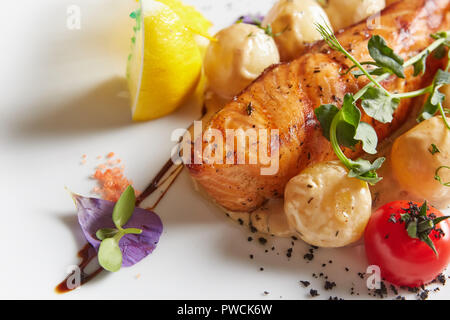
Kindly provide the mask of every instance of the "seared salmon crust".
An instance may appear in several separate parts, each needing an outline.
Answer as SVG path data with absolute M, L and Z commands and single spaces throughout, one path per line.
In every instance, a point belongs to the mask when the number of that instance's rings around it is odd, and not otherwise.
M 311 45 L 305 54 L 293 61 L 269 67 L 264 73 L 213 117 L 205 129 L 217 129 L 225 135 L 225 129 L 252 128 L 278 129 L 280 142 L 279 151 L 279 169 L 277 175 L 265 176 L 260 174 L 261 164 L 192 164 L 187 166 L 193 178 L 217 204 L 231 211 L 250 212 L 262 205 L 268 199 L 282 197 L 287 182 L 305 168 L 315 163 L 336 158 L 330 144 L 323 136 L 321 128 L 313 110 L 323 104 L 333 103 L 340 106 L 346 93 L 355 93 L 369 82 L 364 76 L 356 80 L 351 74 L 342 75 L 353 63 L 340 53 L 332 50 L 325 42 L 321 41 Z M 338 33 L 337 38 L 346 49 L 360 61 L 371 60 L 367 47 L 368 41 L 372 35 L 381 35 L 392 49 L 406 60 L 422 51 L 434 41 L 429 34 L 450 29 L 450 0 L 405 0 L 392 5 L 381 12 L 380 27 L 372 30 L 365 21 L 350 27 Z M 438 68 L 443 68 L 447 59 L 438 60 L 430 56 L 427 63 L 427 70 L 425 76 L 413 77 L 413 68 L 406 69 L 406 79 L 392 77 L 382 83 L 390 92 L 406 92 L 419 89 L 430 84 Z M 388 137 L 404 123 L 407 118 L 417 116 L 412 111 L 414 103 L 413 99 L 404 99 L 396 111 L 392 123 L 386 124 L 379 123 L 363 113 L 362 121 L 370 123 L 375 129 L 381 142 Z M 344 150 L 348 156 L 355 157 L 361 154 L 361 149 L 356 151 Z M 251 103 L 251 114 L 248 108 Z M 203 141 L 203 149 L 207 145 Z

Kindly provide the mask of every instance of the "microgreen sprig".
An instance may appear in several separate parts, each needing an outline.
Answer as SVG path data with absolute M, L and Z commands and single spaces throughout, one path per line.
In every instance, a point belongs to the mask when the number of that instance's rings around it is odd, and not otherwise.
M 288 26 L 284 27 L 286 28 L 280 32 L 276 33 L 273 33 L 272 25 L 271 24 L 267 24 L 266 28 L 262 26 L 262 22 L 260 19 L 253 17 L 251 19 L 253 24 L 264 31 L 266 35 L 267 35 L 273 38 L 277 37 L 281 35 L 288 30 Z M 240 19 L 236 21 L 237 24 L 242 23 L 245 21 L 244 17 L 241 17 Z
M 429 152 L 433 155 L 437 154 L 435 153 L 440 153 L 440 149 L 433 143 L 432 143 L 429 149 Z
M 351 94 L 346 94 L 341 110 L 334 105 L 323 105 L 315 109 L 315 113 L 323 129 L 324 134 L 331 142 L 334 151 L 341 162 L 346 166 L 349 171 L 349 177 L 357 178 L 371 184 L 375 184 L 381 180 L 378 176 L 376 172 L 382 165 L 386 158 L 379 158 L 373 163 L 363 159 L 352 160 L 348 158 L 340 148 L 340 144 L 350 148 L 352 148 L 361 140 L 363 150 L 371 154 L 375 154 L 378 141 L 377 135 L 373 127 L 366 123 L 360 121 L 361 117 L 361 112 L 354 103 L 355 102 Z
M 355 161 L 347 158 L 340 146 L 352 148 L 361 141 L 364 152 L 375 155 L 378 142 L 377 135 L 372 126 L 361 121 L 361 112 L 356 106 L 357 101 L 361 99 L 361 107 L 367 115 L 382 123 L 392 123 L 394 113 L 400 103 L 401 99 L 412 98 L 430 93 L 430 100 L 433 104 L 433 110 L 428 110 L 432 117 L 439 109 L 449 130 L 442 103 L 445 97 L 438 90 L 443 85 L 449 83 L 448 76 L 448 65 L 445 71 L 439 70 L 434 82 L 428 87 L 411 92 L 403 93 L 391 93 L 382 86 L 381 82 L 394 75 L 400 78 L 405 78 L 405 68 L 414 66 L 414 74 L 417 76 L 425 71 L 426 60 L 429 54 L 449 43 L 448 32 L 442 32 L 431 36 L 436 40 L 431 45 L 416 56 L 406 62 L 390 48 L 382 37 L 377 35 L 371 37 L 368 43 L 369 54 L 374 61 L 359 62 L 341 45 L 330 27 L 326 24 L 315 24 L 316 28 L 323 38 L 331 48 L 345 55 L 353 64 L 344 75 L 350 72 L 356 77 L 365 76 L 371 81 L 356 94 L 347 94 L 341 109 L 333 105 L 323 105 L 315 110 L 315 114 L 321 124 L 324 136 L 329 139 L 337 156 L 349 171 L 349 176 L 374 184 L 381 180 L 376 172 L 382 165 L 386 158 L 379 158 L 372 163 L 366 160 L 360 159 Z M 366 70 L 365 65 L 372 68 Z M 355 67 L 359 71 L 352 71 Z
M 446 169 L 450 170 L 450 167 L 448 166 L 442 166 L 438 168 L 435 173 L 435 180 L 442 184 L 443 186 L 450 187 L 450 182 L 443 182 L 441 176 L 439 174 L 440 171 L 444 169 Z
M 354 66 L 360 69 L 363 74 L 366 75 L 369 80 L 381 90 L 385 90 L 385 93 L 389 95 L 389 92 L 374 78 L 372 76 L 361 64 L 361 63 L 356 60 L 339 42 L 330 26 L 327 24 L 321 24 L 315 23 L 316 29 L 320 33 L 322 37 L 328 44 L 333 49 L 342 53 L 354 63 Z
M 131 218 L 135 208 L 135 192 L 132 186 L 128 186 L 126 190 L 122 193 L 113 210 L 112 219 L 116 228 L 107 228 L 99 229 L 96 233 L 97 238 L 102 241 L 99 248 L 98 255 L 99 264 L 106 270 L 113 272 L 120 270 L 122 263 L 122 253 L 119 246 L 120 240 L 127 234 L 141 234 L 143 230 L 135 228 L 130 228 L 124 229 L 123 227 L 129 220 Z

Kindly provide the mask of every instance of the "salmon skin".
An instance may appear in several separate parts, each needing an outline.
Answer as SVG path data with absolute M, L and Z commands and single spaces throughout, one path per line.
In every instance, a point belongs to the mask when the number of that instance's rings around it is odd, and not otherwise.
M 335 159 L 335 155 L 329 142 L 323 136 L 320 125 L 314 114 L 314 109 L 323 104 L 341 105 L 345 94 L 357 92 L 369 82 L 364 76 L 356 80 L 351 74 L 342 75 L 352 64 L 350 60 L 340 53 L 331 49 L 325 42 L 320 41 L 310 46 L 305 54 L 293 61 L 270 67 L 257 79 L 210 119 L 206 129 L 217 129 L 225 135 L 225 129 L 237 129 L 262 128 L 279 130 L 279 169 L 276 175 L 268 176 L 260 175 L 262 164 L 191 164 L 187 166 L 192 177 L 217 204 L 230 211 L 243 212 L 250 212 L 261 206 L 266 200 L 282 197 L 287 182 L 307 167 L 318 162 Z M 341 44 L 359 61 L 371 61 L 367 47 L 368 41 L 372 35 L 381 35 L 392 49 L 406 60 L 418 54 L 434 41 L 429 34 L 450 29 L 450 0 L 405 0 L 394 4 L 381 12 L 379 28 L 372 30 L 365 21 L 352 26 L 340 32 L 336 35 Z M 412 67 L 405 70 L 406 78 L 402 79 L 393 76 L 381 84 L 391 92 L 406 92 L 419 89 L 430 84 L 438 68 L 443 68 L 447 59 L 437 60 L 431 56 L 427 63 L 427 70 L 424 76 L 414 77 Z M 415 117 L 412 99 L 404 99 L 400 104 L 391 123 L 383 124 L 374 120 L 363 113 L 362 120 L 371 124 L 377 132 L 379 141 L 383 141 L 402 125 L 408 117 Z M 351 157 L 359 156 L 360 152 L 345 150 L 346 154 Z M 208 145 L 203 140 L 203 149 Z

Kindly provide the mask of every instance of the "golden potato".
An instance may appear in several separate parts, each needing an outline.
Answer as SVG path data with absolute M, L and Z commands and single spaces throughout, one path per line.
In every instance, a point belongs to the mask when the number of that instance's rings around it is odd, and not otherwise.
M 289 61 L 301 55 L 305 47 L 305 43 L 311 42 L 322 39 L 320 33 L 316 30 L 315 23 L 327 23 L 331 28 L 331 25 L 326 14 L 321 6 L 314 0 L 281 0 L 276 3 L 263 20 L 262 26 L 266 27 L 270 24 L 275 36 L 275 41 L 278 47 L 282 61 Z
M 432 202 L 439 202 L 443 199 L 450 197 L 450 188 L 444 186 L 435 180 L 435 173 L 436 169 L 442 166 L 450 166 L 450 130 L 446 128 L 442 118 L 438 116 L 424 121 L 412 129 L 401 136 L 394 142 L 391 153 L 391 159 L 393 172 L 395 176 L 402 188 L 423 200 L 428 200 Z M 450 181 L 450 170 L 442 169 L 440 172 L 441 179 L 446 182 Z M 432 143 L 438 148 L 439 152 L 432 152 Z
M 357 179 L 348 177 L 348 170 L 339 162 L 334 161 L 320 163 L 308 168 L 289 182 L 285 191 L 285 211 L 290 227 L 297 232 L 300 237 L 309 244 L 321 247 L 342 247 L 358 241 L 362 236 L 371 214 L 371 194 L 367 183 Z
M 209 82 L 211 89 L 224 98 L 231 98 L 237 94 L 247 86 L 262 73 L 265 69 L 273 64 L 279 63 L 280 59 L 277 47 L 272 37 L 268 36 L 261 28 L 249 24 L 239 23 L 222 30 L 214 36 L 218 41 L 212 42 L 207 49 L 204 64 L 205 73 Z
M 328 0 L 326 6 L 324 7 L 333 27 L 336 31 L 347 27 L 362 21 L 367 18 L 384 9 L 386 6 L 385 0 Z

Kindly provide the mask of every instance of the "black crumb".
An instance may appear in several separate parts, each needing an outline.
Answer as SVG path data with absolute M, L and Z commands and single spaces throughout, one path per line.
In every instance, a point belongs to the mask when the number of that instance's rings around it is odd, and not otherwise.
M 336 288 L 336 283 L 334 282 L 326 281 L 324 286 L 325 290 L 332 290 L 335 286 Z
M 269 295 L 270 293 L 268 291 L 264 291 L 264 295 Z
M 446 279 L 444 274 L 442 274 L 438 275 L 438 276 L 435 281 L 436 281 L 442 284 L 443 285 L 447 284 L 446 283 Z
M 249 242 L 253 241 L 253 238 L 252 237 L 248 237 L 247 241 L 248 239 L 248 243 Z
M 417 295 L 420 300 L 427 300 L 429 296 L 429 290 L 424 290 Z
M 291 248 L 290 247 L 287 251 L 286 255 L 289 259 L 292 255 L 292 253 L 293 249 Z
M 320 295 L 319 294 L 317 290 L 313 289 L 311 289 L 310 292 L 311 297 L 315 297 Z
M 374 296 L 380 296 L 378 297 L 383 298 L 387 296 L 387 290 L 386 286 L 384 282 L 380 282 L 380 288 L 374 290 Z
M 333 301 L 340 301 L 345 300 L 343 298 L 339 298 L 335 296 L 335 297 L 330 296 L 328 300 Z
M 261 266 L 259 270 L 261 271 L 264 271 L 264 268 L 262 267 Z
M 249 255 L 250 259 L 254 259 L 254 255 L 252 254 Z
M 396 295 L 398 295 L 398 291 L 396 287 L 395 286 L 391 284 L 390 287 L 391 291 Z
M 258 240 L 260 244 L 265 245 L 267 243 L 267 239 L 266 239 L 262 237 L 261 236 Z
M 310 282 L 308 281 L 300 281 L 300 282 L 306 289 L 310 284 Z
M 308 253 L 304 255 L 304 259 L 310 261 L 312 261 L 314 259 L 314 255 L 312 253 Z

